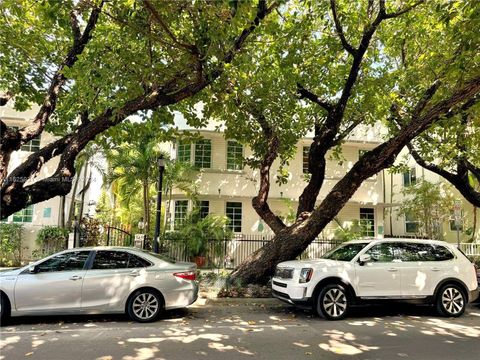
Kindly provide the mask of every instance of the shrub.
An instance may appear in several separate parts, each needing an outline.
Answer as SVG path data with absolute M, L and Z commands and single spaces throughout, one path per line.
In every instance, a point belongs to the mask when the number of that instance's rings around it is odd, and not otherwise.
M 26 248 L 22 248 L 22 241 L 23 225 L 19 224 L 8 224 L 2 223 L 0 226 L 0 266 L 17 266 L 21 265 L 22 259 L 22 250 Z
M 44 256 L 52 253 L 56 252 L 65 248 L 65 244 L 68 238 L 69 233 L 67 229 L 55 226 L 44 226 L 37 234 L 36 242 L 40 247 L 40 254 Z
M 102 223 L 99 219 L 91 218 L 83 218 L 80 222 L 81 229 L 85 232 L 86 240 L 83 246 L 94 246 L 105 245 L 101 230 L 103 227 Z

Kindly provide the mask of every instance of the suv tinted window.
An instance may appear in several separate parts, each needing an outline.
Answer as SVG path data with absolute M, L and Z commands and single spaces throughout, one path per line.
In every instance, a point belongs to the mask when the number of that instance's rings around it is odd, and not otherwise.
M 450 250 L 443 246 L 439 245 L 433 245 L 431 246 L 435 249 L 434 250 L 435 261 L 444 261 L 453 259 L 454 257 Z
M 76 270 L 82 270 L 89 255 L 90 251 L 75 251 L 57 255 L 37 265 L 37 271 L 40 272 L 71 271 Z
M 398 254 L 399 247 L 397 243 L 381 243 L 375 245 L 366 252 L 366 254 L 370 255 L 372 260 L 378 262 L 391 262 L 398 257 L 395 256 Z
M 423 261 L 434 261 L 433 249 L 431 245 L 427 244 L 417 243 L 403 243 L 399 255 L 400 259 L 404 262 Z
M 453 259 L 454 255 L 446 248 L 440 245 L 427 244 L 417 243 L 404 243 L 401 250 L 399 254 L 400 259 L 404 262 L 421 261 L 443 261 Z
M 93 264 L 92 269 L 114 269 L 135 268 L 151 266 L 149 262 L 139 257 L 124 251 L 97 251 Z

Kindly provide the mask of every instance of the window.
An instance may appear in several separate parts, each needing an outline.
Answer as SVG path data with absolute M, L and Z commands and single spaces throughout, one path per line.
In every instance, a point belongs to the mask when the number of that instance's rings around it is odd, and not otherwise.
M 92 269 L 118 269 L 133 268 L 146 267 L 151 264 L 147 261 L 127 252 L 121 251 L 97 251 L 95 257 L 93 264 Z
M 342 245 L 328 252 L 321 257 L 324 259 L 328 259 L 340 261 L 350 261 L 369 243 L 365 242 L 366 243 L 357 243 Z
M 399 256 L 400 260 L 404 262 L 423 261 L 442 261 L 449 260 L 454 258 L 453 254 L 446 248 L 444 246 L 438 245 L 418 243 L 405 243 L 401 245 L 401 249 L 399 252 Z
M 200 218 L 202 219 L 206 218 L 209 214 L 209 201 L 198 201 L 197 205 L 199 209 Z
M 403 186 L 406 187 L 412 186 L 415 185 L 416 181 L 416 169 L 413 167 L 408 170 L 408 171 L 403 173 Z
M 190 163 L 191 159 L 191 143 L 187 142 L 179 142 L 177 146 L 177 161 Z
M 375 245 L 366 252 L 366 254 L 370 255 L 372 260 L 376 262 L 392 262 L 396 257 L 398 253 L 399 249 L 399 245 L 395 243 L 381 243 L 376 245 Z
M 178 229 L 183 223 L 185 220 L 187 216 L 188 204 L 188 200 L 177 200 L 179 201 L 175 201 L 174 216 L 174 229 Z
M 39 135 L 38 137 L 34 138 L 28 142 L 21 146 L 21 150 L 24 151 L 32 152 L 36 151 L 40 149 L 40 142 L 41 136 Z
M 302 159 L 303 163 L 303 172 L 304 174 L 308 174 L 309 172 L 308 168 L 309 162 L 309 153 L 310 147 L 308 146 L 304 146 L 303 149 L 303 155 Z
M 242 203 L 238 202 L 227 202 L 226 205 L 226 215 L 230 220 L 228 226 L 232 231 L 237 232 L 241 232 L 242 230 Z
M 43 211 L 43 218 L 51 218 L 51 214 L 52 210 L 49 206 L 48 208 L 44 208 Z
M 33 213 L 34 209 L 33 205 L 29 205 L 29 206 L 19 211 L 13 215 L 13 222 L 22 223 L 28 223 L 32 222 L 33 218 Z
M 375 220 L 374 209 L 370 208 L 360 208 L 360 221 L 361 235 L 365 237 L 375 237 Z
M 410 213 L 406 213 L 405 216 L 405 229 L 407 233 L 417 233 L 419 229 L 419 222 L 414 215 L 415 214 Z
M 200 140 L 195 143 L 195 159 L 194 164 L 196 168 L 210 168 L 211 166 L 211 141 L 209 140 L 203 139 L 205 140 Z
M 21 150 L 24 151 L 33 152 L 39 150 L 40 148 L 41 135 L 38 135 L 38 136 L 34 138 L 28 142 L 21 146 Z M 11 126 L 12 129 L 17 129 L 18 131 L 19 127 L 17 126 Z
M 227 169 L 230 170 L 242 170 L 243 168 L 243 146 L 239 143 L 235 141 L 228 141 L 227 144 Z
M 37 271 L 40 272 L 73 271 L 76 270 L 82 270 L 89 255 L 90 251 L 75 251 L 73 252 L 63 253 L 55 256 L 37 265 Z
M 433 248 L 434 261 L 444 261 L 454 259 L 455 256 L 444 246 L 440 245 L 431 245 Z

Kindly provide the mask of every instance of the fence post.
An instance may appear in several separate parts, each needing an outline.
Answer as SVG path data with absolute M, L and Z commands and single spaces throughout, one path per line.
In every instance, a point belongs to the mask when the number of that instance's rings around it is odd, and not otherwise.
M 110 227 L 111 226 L 107 225 L 107 238 L 106 245 L 109 246 L 110 236 Z

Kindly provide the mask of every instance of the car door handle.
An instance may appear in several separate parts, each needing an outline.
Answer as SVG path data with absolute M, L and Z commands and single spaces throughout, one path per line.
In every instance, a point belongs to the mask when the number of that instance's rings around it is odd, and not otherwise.
M 432 267 L 431 270 L 436 272 L 442 270 L 440 268 L 436 267 Z
M 74 281 L 82 279 L 82 277 L 77 275 L 73 275 L 75 276 L 69 277 L 71 278 L 69 279 Z
M 129 276 L 135 277 L 140 275 L 140 272 L 138 271 L 133 271 L 129 273 Z
M 388 271 L 391 272 L 396 272 L 399 270 L 396 268 L 389 268 Z

